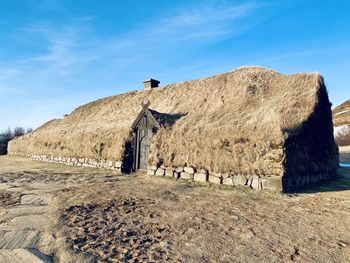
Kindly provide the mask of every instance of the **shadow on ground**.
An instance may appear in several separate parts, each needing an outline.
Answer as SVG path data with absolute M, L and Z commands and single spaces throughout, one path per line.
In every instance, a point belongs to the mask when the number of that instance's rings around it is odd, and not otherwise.
M 316 185 L 312 185 L 301 189 L 295 192 L 296 193 L 313 193 L 324 192 L 343 191 L 350 190 L 350 167 L 340 167 L 337 172 L 338 176 L 332 180 L 320 183 Z
M 341 163 L 346 163 L 350 164 L 350 153 L 340 153 L 339 155 L 339 159 Z

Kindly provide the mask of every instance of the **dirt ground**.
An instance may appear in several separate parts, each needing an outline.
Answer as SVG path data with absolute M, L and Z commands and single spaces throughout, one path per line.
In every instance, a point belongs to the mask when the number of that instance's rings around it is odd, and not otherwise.
M 248 190 L 244 188 L 231 188 L 142 175 L 118 176 L 111 171 L 72 167 L 29 160 L 23 157 L 3 156 L 0 160 L 0 262 L 184 262 L 350 262 L 350 171 L 344 168 L 339 170 L 340 177 L 335 181 L 289 195 L 273 192 Z

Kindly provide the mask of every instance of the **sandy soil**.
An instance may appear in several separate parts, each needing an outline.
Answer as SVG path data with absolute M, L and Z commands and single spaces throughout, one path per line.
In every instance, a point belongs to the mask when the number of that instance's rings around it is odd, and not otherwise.
M 118 176 L 109 171 L 73 167 L 30 161 L 22 157 L 5 156 L 0 159 L 0 262 L 350 262 L 350 171 L 346 169 L 338 170 L 341 176 L 335 181 L 291 195 L 269 192 L 227 188 L 141 175 Z

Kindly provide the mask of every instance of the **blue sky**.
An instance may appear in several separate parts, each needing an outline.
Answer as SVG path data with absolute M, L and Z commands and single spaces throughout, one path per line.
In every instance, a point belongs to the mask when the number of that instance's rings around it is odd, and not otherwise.
M 89 0 L 0 0 L 0 131 L 9 127 L 22 126 L 35 128 L 52 118 L 60 118 L 82 104 L 104 97 L 142 88 L 142 80 L 151 77 L 159 79 L 162 85 L 222 73 L 243 65 L 261 65 L 283 73 L 310 72 L 318 71 L 324 76 L 332 103 L 337 105 L 350 97 L 350 15 L 350 1 L 279 0 L 255 1 L 225 1 L 193 0 L 163 1 L 149 0 L 145 1 Z

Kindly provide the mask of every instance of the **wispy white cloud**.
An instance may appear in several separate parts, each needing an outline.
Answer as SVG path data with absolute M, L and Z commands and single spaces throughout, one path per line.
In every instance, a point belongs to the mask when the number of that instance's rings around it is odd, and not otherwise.
M 77 19 L 73 23 L 59 26 L 43 21 L 22 28 L 20 32 L 43 39 L 40 53 L 27 57 L 23 57 L 17 61 L 11 61 L 2 67 L 7 69 L 0 72 L 0 90 L 8 100 L 12 100 L 12 111 L 23 112 L 24 107 L 22 102 L 26 97 L 31 99 L 29 104 L 25 108 L 25 115 L 13 114 L 13 118 L 18 119 L 16 123 L 30 120 L 35 128 L 45 117 L 50 118 L 56 113 L 59 117 L 81 103 L 109 94 L 118 79 L 124 79 L 120 84 L 127 85 L 127 79 L 136 76 L 141 79 L 154 68 L 161 70 L 169 61 L 179 59 L 189 50 L 208 45 L 230 38 L 248 29 L 250 25 L 246 23 L 240 23 L 242 19 L 252 14 L 262 6 L 252 2 L 244 4 L 219 6 L 206 5 L 190 10 L 180 10 L 128 32 L 114 36 L 103 37 L 98 34 L 91 23 L 92 19 L 84 17 Z M 10 125 L 11 119 L 0 121 L 5 127 Z M 56 3 L 48 0 L 46 8 L 56 8 L 49 3 Z M 42 115 L 37 118 L 39 108 Z M 183 65 L 185 69 L 189 65 Z
M 18 69 L 10 68 L 2 68 L 4 69 L 0 69 L 0 80 L 8 79 L 14 77 L 18 74 L 19 74 L 20 71 Z
M 165 18 L 160 24 L 160 25 L 151 30 L 158 33 L 175 36 L 174 39 L 179 41 L 188 40 L 196 40 L 210 39 L 217 40 L 217 37 L 229 37 L 233 34 L 241 30 L 240 26 L 232 23 L 250 14 L 262 6 L 253 2 L 247 3 L 238 5 L 217 7 L 211 6 L 204 6 L 200 9 L 196 9 L 183 11 L 172 17 Z

